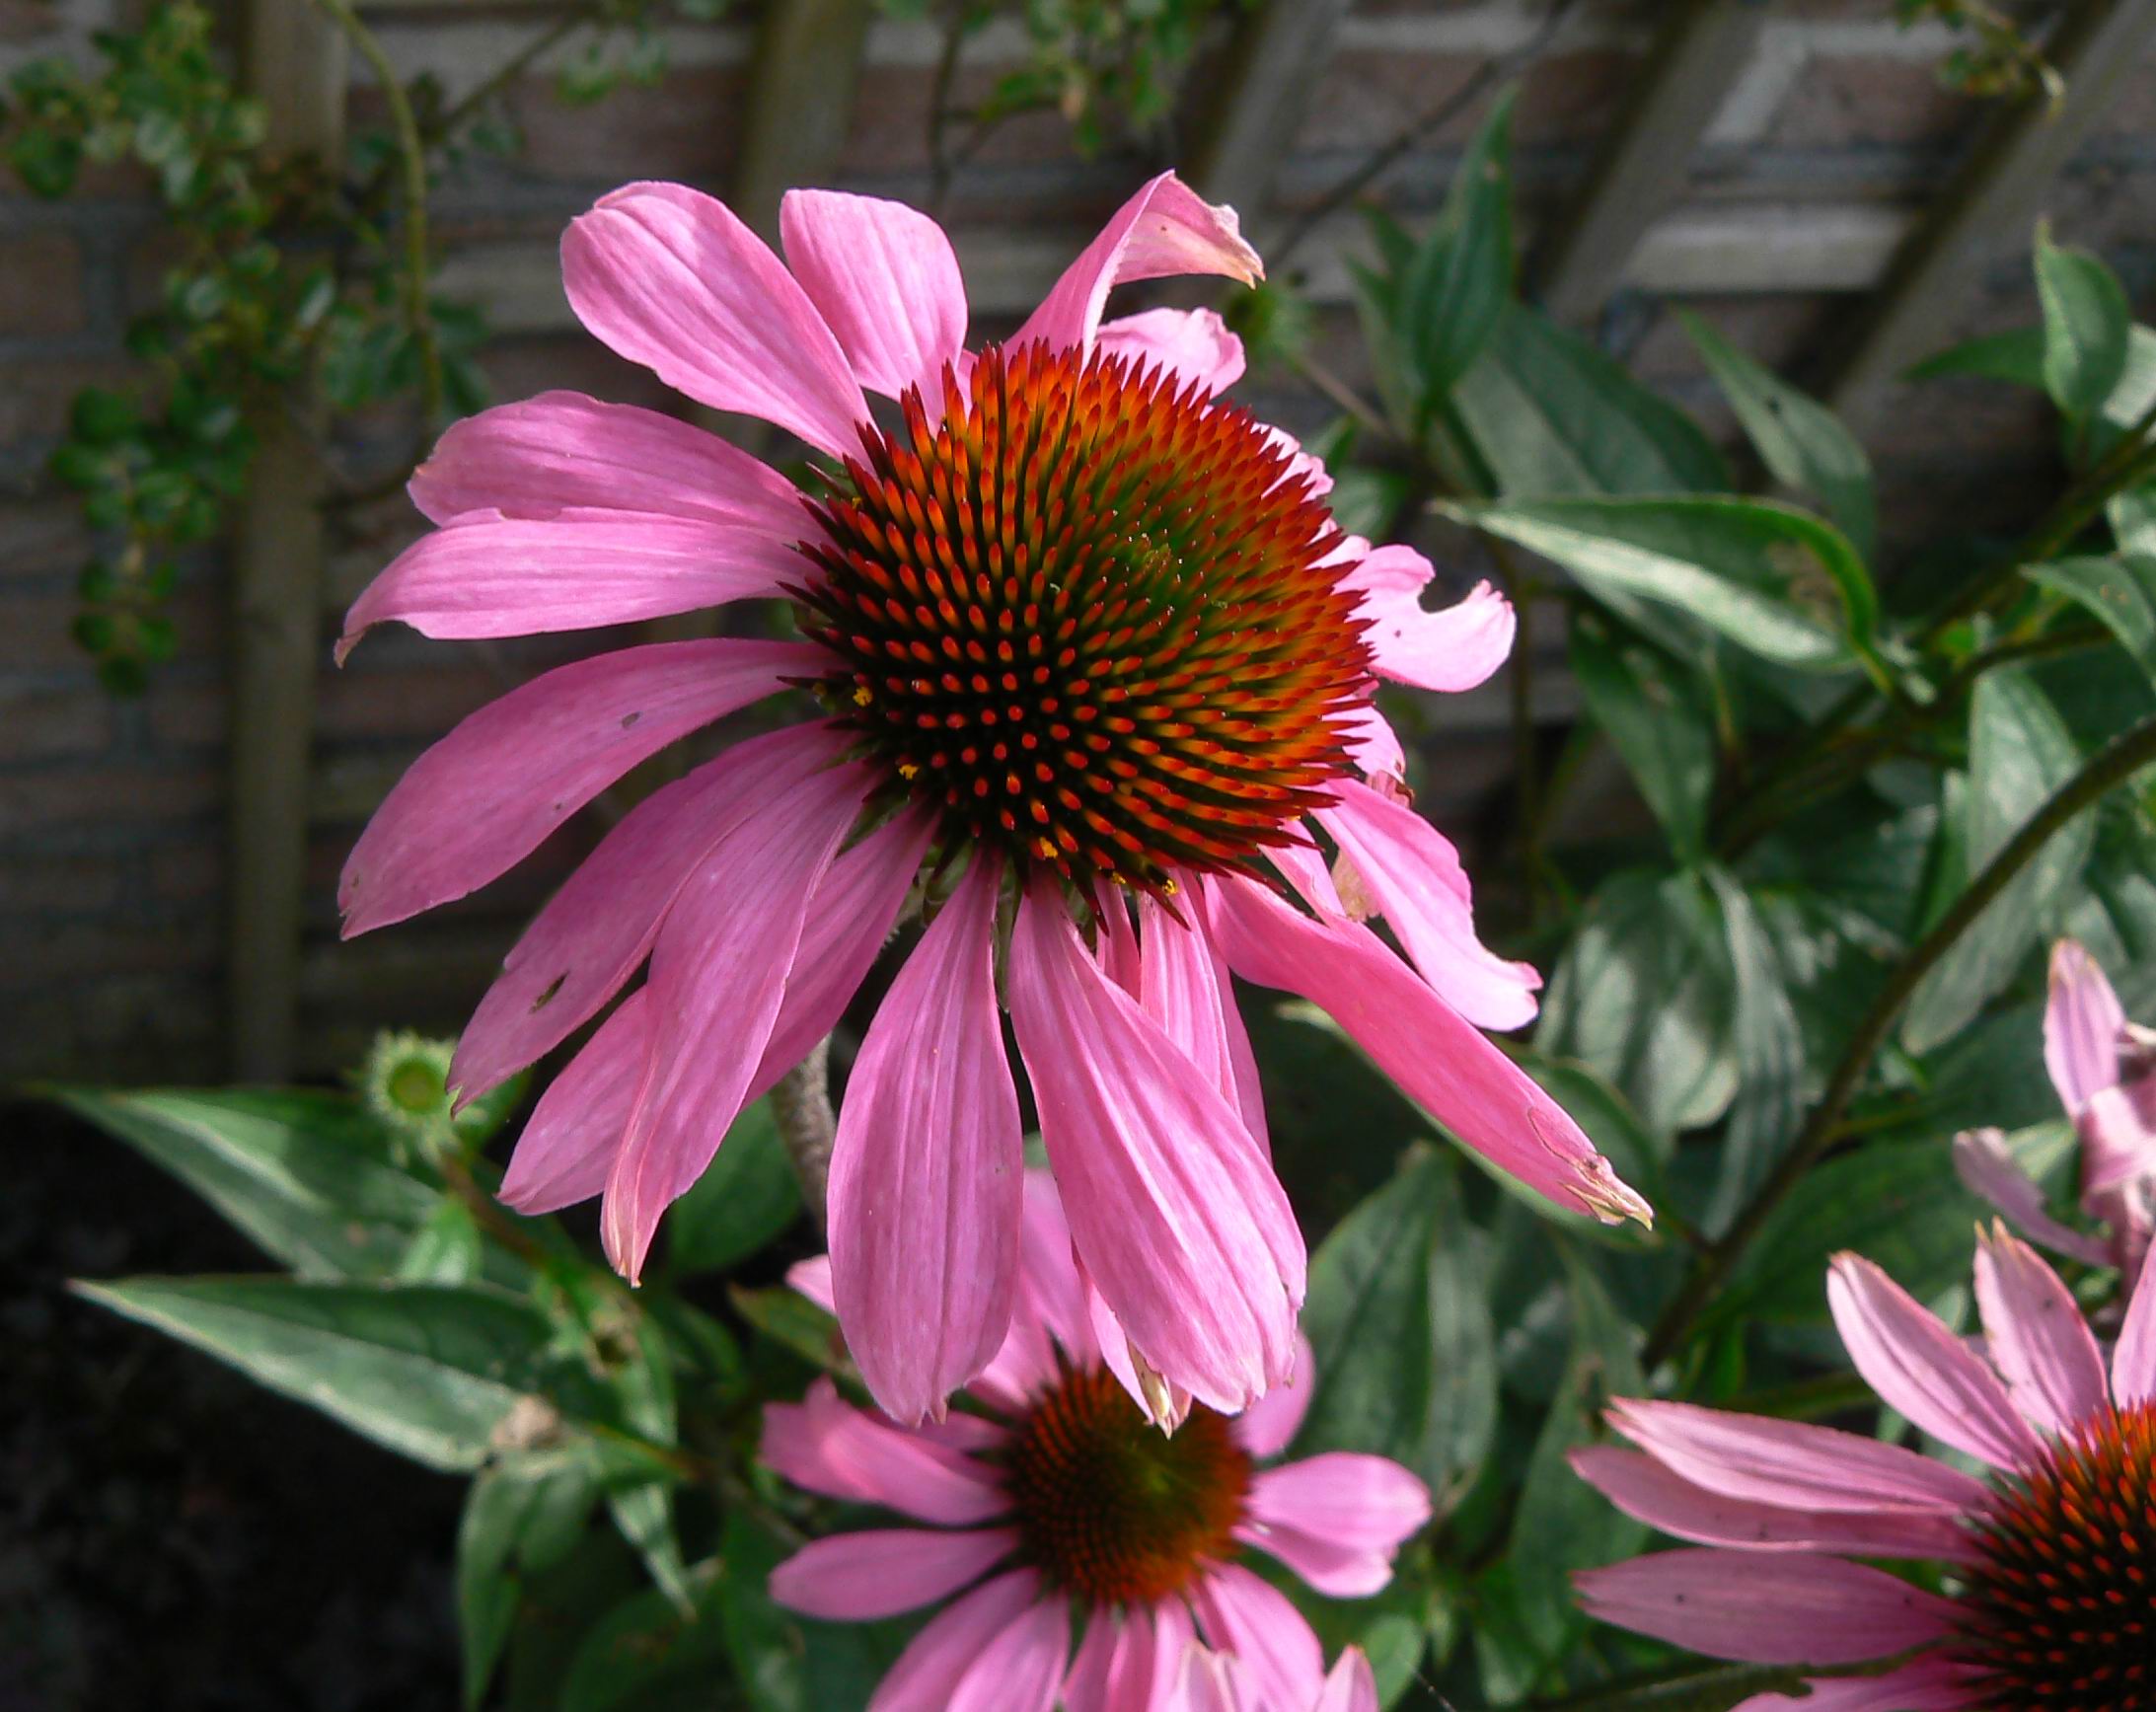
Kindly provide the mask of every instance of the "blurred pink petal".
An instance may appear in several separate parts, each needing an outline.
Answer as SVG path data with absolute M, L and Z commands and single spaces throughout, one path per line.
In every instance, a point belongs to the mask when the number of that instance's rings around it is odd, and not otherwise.
M 879 1505 L 924 1522 L 957 1528 L 981 1524 L 1007 1513 L 1008 1502 L 983 1463 L 870 1416 L 840 1400 L 830 1379 L 818 1379 L 800 1405 L 771 1404 L 764 1409 L 761 1458 L 791 1483 L 830 1497 Z
M 2156 1402 L 2156 1268 L 2143 1267 L 2132 1294 L 2112 1362 L 2112 1395 L 2120 1409 Z
M 1041 1580 L 1032 1570 L 1020 1570 L 1002 1576 L 969 1593 L 929 1622 L 906 1648 L 871 1697 L 868 1712 L 950 1712 L 953 1693 L 987 1647 L 1037 1603 Z
M 615 190 L 571 224 L 562 242 L 563 278 L 568 300 L 582 324 L 620 355 L 648 367 L 672 388 L 713 409 L 749 413 L 787 429 L 823 452 L 843 457 L 857 450 L 856 426 L 869 412 L 841 345 L 809 298 L 767 246 L 722 203 L 683 186 L 644 182 Z
M 1313 1704 L 1322 1690 L 1324 1671 L 1321 1648 L 1307 1622 L 1283 1594 L 1245 1568 L 1227 1564 L 1203 1579 L 1192 1600 L 1201 1633 L 1211 1646 L 1237 1656 L 1261 1697 L 1261 1704 L 1305 1707 Z
M 1048 1600 L 1030 1605 L 988 1642 L 951 1694 L 946 1712 L 1052 1712 L 1061 1691 L 1070 1650 L 1070 1607 L 1064 1600 Z
M 1311 1401 L 1316 1383 L 1314 1357 L 1307 1339 L 1298 1332 L 1298 1358 L 1292 1378 L 1269 1389 L 1266 1394 L 1235 1418 L 1233 1426 L 1237 1440 L 1252 1456 L 1262 1459 L 1278 1456 L 1285 1451 L 1298 1433 Z
M 1312 1712 L 1379 1712 L 1379 1703 L 1375 1679 L 1369 1660 L 1359 1647 L 1350 1646 L 1345 1648 L 1326 1677 L 1323 1693 Z
M 2095 1093 L 2119 1081 L 2119 1046 L 2126 1021 L 2124 1010 L 2099 965 L 2083 946 L 2071 939 L 2061 939 L 2053 947 L 2048 970 L 2047 1000 L 2044 1023 L 2045 1064 L 2067 1113 L 2076 1117 Z
M 768 1591 L 775 1601 L 814 1618 L 842 1621 L 873 1621 L 946 1599 L 981 1576 L 1016 1548 L 1017 1534 L 1004 1528 L 946 1531 L 924 1529 L 863 1529 L 812 1541 L 779 1566 L 771 1575 Z
M 2074 1229 L 2048 1215 L 2042 1188 L 2022 1169 L 2009 1151 L 2002 1131 L 1989 1128 L 1964 1132 L 1955 1138 L 1954 1158 L 1958 1176 L 1970 1191 L 2005 1216 L 2017 1228 L 2049 1248 L 2096 1265 L 2110 1264 L 2111 1247 L 2095 1236 Z
M 498 1192 L 499 1200 L 519 1212 L 534 1216 L 553 1212 L 601 1194 L 627 1130 L 631 1110 L 647 1064 L 651 1032 L 645 993 L 630 994 L 549 1085 L 520 1133 Z

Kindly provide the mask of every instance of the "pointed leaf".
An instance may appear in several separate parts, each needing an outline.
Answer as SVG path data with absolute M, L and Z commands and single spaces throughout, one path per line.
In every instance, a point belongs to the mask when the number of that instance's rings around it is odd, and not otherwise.
M 2102 620 L 2151 677 L 2156 679 L 2156 558 L 2125 552 L 2116 557 L 2067 558 L 2033 566 L 2026 573 L 2034 582 L 2073 598 Z
M 1407 267 L 1393 312 L 1403 346 L 1412 355 L 1423 400 L 1442 398 L 1479 354 L 1511 296 L 1514 265 L 1510 172 L 1510 128 L 1517 88 L 1503 91 L 1466 148 L 1452 178 L 1442 214 Z
M 1630 639 L 1598 614 L 1583 611 L 1573 620 L 1569 658 L 1593 721 L 1615 747 L 1680 858 L 1695 859 L 1704 848 L 1707 804 L 1715 781 L 1716 751 L 1711 705 L 1696 677 L 1650 645 Z
M 2132 314 L 2120 281 L 2099 258 L 2087 252 L 2052 245 L 2047 229 L 2039 228 L 2035 258 L 2036 277 L 2044 314 L 2044 384 L 2060 410 L 2073 421 L 2085 421 L 2102 408 L 2124 371 Z
M 761 1249 L 790 1226 L 801 1210 L 798 1181 L 785 1152 L 768 1097 L 742 1110 L 702 1177 L 673 1207 L 669 1215 L 667 1264 L 677 1274 L 722 1271 Z

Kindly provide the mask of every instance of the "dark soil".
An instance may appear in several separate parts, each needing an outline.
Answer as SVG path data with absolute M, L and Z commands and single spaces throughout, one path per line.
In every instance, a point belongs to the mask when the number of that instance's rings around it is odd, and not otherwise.
M 66 1294 L 69 1277 L 260 1270 L 263 1259 L 184 1190 L 119 1145 L 45 1107 L 0 1106 L 7 1173 L 0 1189 L 0 1712 L 451 1712 L 458 1673 L 450 1566 L 462 1484 L 414 1467 L 203 1357 Z

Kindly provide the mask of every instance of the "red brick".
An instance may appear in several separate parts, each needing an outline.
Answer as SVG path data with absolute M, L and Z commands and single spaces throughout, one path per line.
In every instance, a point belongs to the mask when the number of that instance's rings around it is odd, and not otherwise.
M 1776 146 L 1822 148 L 1947 144 L 1958 137 L 1983 105 L 1945 86 L 1934 64 L 1904 60 L 1818 56 L 1811 60 L 1776 115 L 1768 140 Z
M 50 772 L 0 777 L 0 834 L 13 836 L 70 826 L 183 819 L 210 814 L 224 802 L 225 783 L 220 774 L 207 768 L 117 767 L 102 771 Z
M 214 965 L 220 942 L 218 924 L 201 913 L 153 930 L 113 921 L 68 922 L 32 916 L 8 927 L 10 956 L 0 960 L 0 990 L 49 987 L 78 977 L 208 969 Z
M 162 845 L 150 851 L 148 862 L 150 891 L 158 899 L 179 902 L 194 902 L 218 896 L 223 890 L 225 878 L 225 856 L 222 846 L 206 843 Z
M 90 559 L 93 544 L 79 506 L 70 498 L 28 503 L 0 505 L 0 581 L 76 573 Z
M 52 855 L 12 852 L 0 863 L 0 911 L 48 917 L 93 915 L 116 907 L 121 897 L 126 864 L 122 858 L 109 855 Z
M 0 763 L 91 754 L 105 749 L 111 742 L 114 720 L 112 700 L 99 685 L 87 680 L 62 687 L 30 686 L 0 682 Z
M 0 388 L 0 444 L 56 440 L 65 432 L 74 396 L 85 387 L 124 388 L 140 378 L 139 368 L 116 357 L 110 359 L 28 359 L 11 363 L 6 386 Z
M 510 687 L 492 672 L 446 650 L 434 665 L 416 670 L 365 671 L 358 665 L 324 677 L 317 700 L 317 731 L 324 741 L 364 737 L 408 737 L 434 738 Z
M 219 746 L 225 742 L 230 726 L 230 689 L 220 681 L 174 682 L 168 674 L 153 677 L 145 703 L 152 741 L 161 749 Z
M 85 323 L 82 261 L 77 241 L 67 231 L 33 231 L 0 240 L 0 335 L 56 336 L 78 332 Z

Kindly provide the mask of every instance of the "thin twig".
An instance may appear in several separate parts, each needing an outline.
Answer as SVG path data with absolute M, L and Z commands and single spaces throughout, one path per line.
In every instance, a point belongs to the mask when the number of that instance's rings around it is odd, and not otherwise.
M 967 30 L 969 0 L 952 0 L 941 42 L 929 100 L 928 137 L 930 172 L 928 213 L 939 217 L 943 214 L 956 164 L 949 149 L 948 126 L 951 115 L 949 102 Z
M 1281 237 L 1267 246 L 1267 262 L 1278 268 L 1328 218 L 1362 194 L 1408 153 L 1479 100 L 1492 87 L 1536 58 L 1553 42 L 1579 0 L 1554 0 L 1531 36 L 1518 47 L 1484 61 L 1457 90 L 1420 115 L 1364 160 L 1361 165 L 1304 210 Z
M 445 391 L 440 350 L 428 304 L 429 262 L 427 229 L 428 174 L 426 152 L 409 97 L 379 39 L 360 20 L 349 0 L 313 0 L 335 22 L 376 74 L 395 132 L 403 179 L 405 260 L 403 284 L 407 322 L 420 358 L 422 412 L 430 425 L 442 414 Z
M 536 35 L 500 64 L 495 70 L 441 114 L 432 129 L 437 140 L 447 140 L 498 94 L 576 30 L 600 22 L 605 12 L 601 4 L 587 4 L 571 11 Z
M 2053 794 L 1970 882 L 1932 930 L 1902 958 L 1858 1025 L 1820 1101 L 1803 1130 L 1719 1242 L 1706 1253 L 1651 1333 L 1642 1360 L 1651 1369 L 1669 1356 L 1689 1330 L 1781 1201 L 1838 1138 L 1841 1118 L 1901 1011 L 1923 979 L 2050 839 L 2071 820 L 2140 769 L 2156 762 L 2156 717 L 2151 717 L 2114 739 Z

